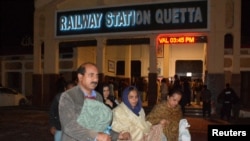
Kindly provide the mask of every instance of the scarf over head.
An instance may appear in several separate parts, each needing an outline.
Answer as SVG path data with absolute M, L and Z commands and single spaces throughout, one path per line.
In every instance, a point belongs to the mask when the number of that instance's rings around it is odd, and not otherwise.
M 134 113 L 137 115 L 139 115 L 139 113 L 142 107 L 142 104 L 140 96 L 138 93 L 138 92 L 137 88 L 133 86 L 128 86 L 130 87 L 125 88 L 122 94 L 122 100 L 125 105 Z M 134 110 L 132 107 L 130 103 L 129 102 L 128 97 L 129 93 L 133 90 L 135 90 L 137 93 L 138 98 L 138 102 L 135 107 Z

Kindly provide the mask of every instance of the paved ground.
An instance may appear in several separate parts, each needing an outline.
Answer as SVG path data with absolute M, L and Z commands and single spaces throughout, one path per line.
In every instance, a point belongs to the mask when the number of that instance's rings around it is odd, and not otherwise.
M 33 110 L 12 109 L 0 109 L 0 141 L 53 141 L 53 137 L 52 136 L 49 132 L 48 120 L 48 116 L 47 111 Z
M 49 132 L 48 117 L 48 111 L 29 108 L 28 109 L 12 108 L 0 108 L 0 141 L 53 141 L 53 137 L 52 136 Z M 199 117 L 186 117 L 191 125 L 190 130 L 192 138 L 192 141 L 207 141 L 207 126 L 211 124 L 217 124 L 221 125 L 232 124 L 243 124 L 250 123 L 250 119 L 242 119 L 229 123 L 225 121 L 219 120 L 215 117 L 210 119 L 206 119 Z

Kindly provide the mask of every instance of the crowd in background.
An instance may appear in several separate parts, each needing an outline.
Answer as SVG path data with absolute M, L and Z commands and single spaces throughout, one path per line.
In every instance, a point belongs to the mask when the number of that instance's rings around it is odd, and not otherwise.
M 163 101 L 167 99 L 167 95 L 174 89 L 178 89 L 182 90 L 183 94 L 183 96 L 179 104 L 181 105 L 183 113 L 185 114 L 185 107 L 187 106 L 191 106 L 191 104 L 201 105 L 203 110 L 203 114 L 204 118 L 207 114 L 209 118 L 211 114 L 215 114 L 215 103 L 218 102 L 217 98 L 211 91 L 206 84 L 203 83 L 202 79 L 196 78 L 198 79 L 191 79 L 190 77 L 186 77 L 186 76 L 180 78 L 178 75 L 174 75 L 174 77 L 172 78 L 166 78 L 158 79 L 157 82 L 158 88 L 157 99 L 157 103 Z M 97 87 L 95 89 L 103 95 L 103 85 L 105 85 L 109 86 L 109 98 L 111 97 L 116 100 L 116 103 L 121 102 L 122 94 L 123 90 L 128 86 L 131 85 L 135 86 L 138 90 L 139 94 L 141 98 L 142 102 L 146 102 L 148 99 L 148 83 L 147 78 L 143 77 L 133 77 L 130 83 L 128 80 L 124 79 L 117 79 L 113 77 L 108 77 L 103 81 L 105 82 L 99 82 Z M 62 74 L 60 74 L 57 83 L 58 92 L 60 92 L 64 91 L 66 81 Z M 236 97 L 236 99 L 240 99 L 238 98 Z

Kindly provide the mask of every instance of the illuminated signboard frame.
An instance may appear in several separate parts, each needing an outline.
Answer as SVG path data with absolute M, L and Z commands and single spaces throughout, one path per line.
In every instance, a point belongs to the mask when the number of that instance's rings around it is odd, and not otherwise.
M 110 34 L 114 33 L 127 32 L 140 32 L 150 32 L 159 31 L 188 29 L 208 29 L 207 0 L 201 1 L 182 2 L 168 3 L 155 3 L 140 5 L 125 6 L 115 7 L 110 7 L 94 9 L 90 9 L 69 11 L 56 11 L 56 30 L 55 35 L 56 37 L 71 36 L 81 35 L 81 36 L 93 34 Z
M 158 43 L 161 44 L 182 44 L 197 43 L 206 43 L 207 41 L 207 37 L 205 36 L 173 36 L 175 37 L 169 36 L 163 36 L 158 38 Z

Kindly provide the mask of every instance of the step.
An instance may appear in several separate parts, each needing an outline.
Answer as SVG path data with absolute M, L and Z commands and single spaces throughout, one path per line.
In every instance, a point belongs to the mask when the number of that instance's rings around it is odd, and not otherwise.
M 202 116 L 203 115 L 202 110 L 201 108 L 186 108 L 185 110 L 185 114 L 183 115 L 188 116 Z

